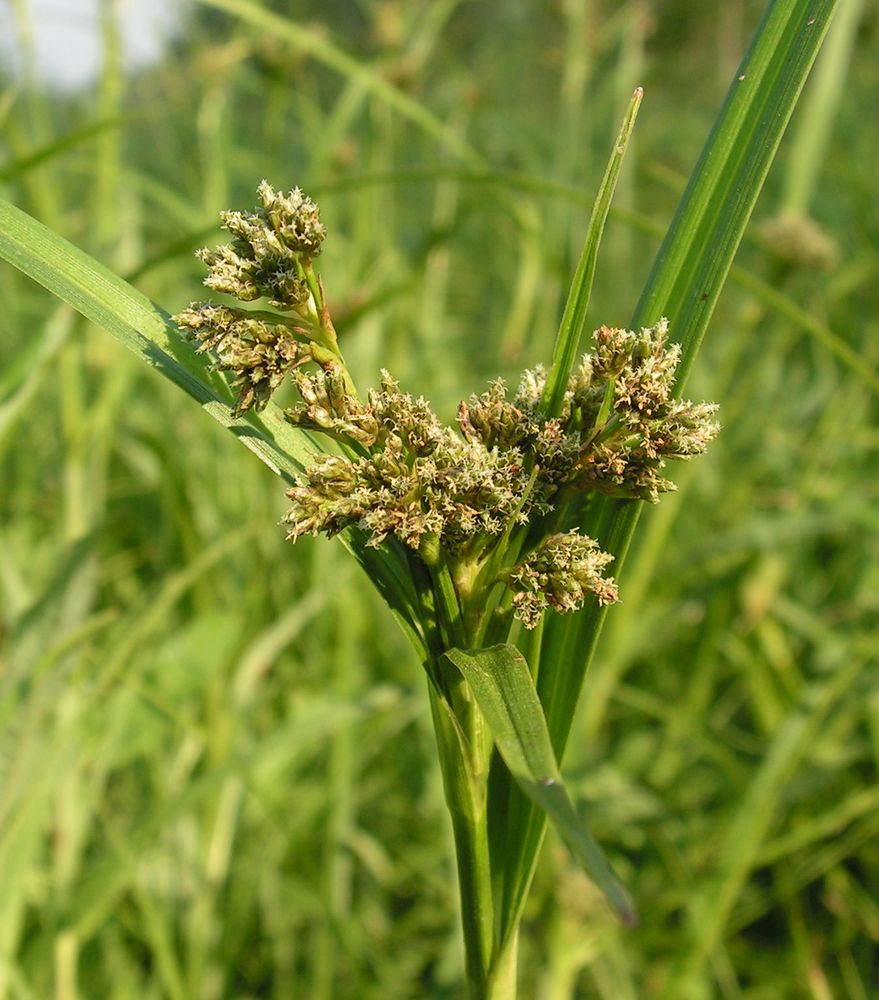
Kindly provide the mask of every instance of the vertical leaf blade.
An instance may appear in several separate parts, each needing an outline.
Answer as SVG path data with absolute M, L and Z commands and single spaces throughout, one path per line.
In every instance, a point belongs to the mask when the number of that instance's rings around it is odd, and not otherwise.
M 669 318 L 673 337 L 682 343 L 682 360 L 678 376 L 679 389 L 685 382 L 755 204 L 806 79 L 839 0 L 778 0 L 769 4 L 753 40 L 731 84 L 721 110 L 704 147 L 653 266 L 632 319 L 633 326 L 654 324 L 663 314 Z
M 662 316 L 670 318 L 672 336 L 683 346 L 676 390 L 682 390 L 746 226 L 785 129 L 839 0 L 776 0 L 770 3 L 732 84 L 655 261 L 631 323 L 635 328 L 653 323 Z M 606 611 L 588 607 L 575 618 L 551 617 L 546 624 L 543 648 L 546 656 L 557 665 L 555 671 L 539 671 L 539 688 L 557 753 L 563 751 L 583 677 Z M 601 498 L 587 526 L 616 557 L 617 572 L 628 547 L 642 505 L 637 501 L 617 501 Z M 585 649 L 586 657 L 561 656 L 562 650 Z
M 488 725 L 501 756 L 523 793 L 548 817 L 575 858 L 600 889 L 625 924 L 632 926 L 636 921 L 635 910 L 629 897 L 594 838 L 576 812 L 561 777 L 542 710 L 528 665 L 521 653 L 512 645 L 499 645 L 477 651 L 451 650 L 444 655 L 463 675 Z
M 785 129 L 839 0 L 774 0 L 768 6 L 730 89 L 657 256 L 631 321 L 632 328 L 649 325 L 665 315 L 670 319 L 672 335 L 683 345 L 677 392 L 682 390 L 746 226 Z M 551 616 L 545 623 L 537 685 L 556 755 L 561 760 L 587 668 L 594 652 L 607 609 L 592 604 L 575 616 Z M 493 809 L 512 818 L 507 833 L 508 852 L 503 914 L 499 918 L 508 932 L 515 928 L 531 879 L 545 824 L 541 814 L 512 783 L 498 782 L 493 789 Z M 640 513 L 641 502 L 601 498 L 583 528 L 616 556 L 615 570 L 620 570 Z
M 611 154 L 593 208 L 582 253 L 570 289 L 554 348 L 551 368 L 548 375 L 542 401 L 544 411 L 553 416 L 560 412 L 569 377 L 575 363 L 585 324 L 601 240 L 625 153 L 643 95 L 642 88 L 637 88 L 632 97 Z

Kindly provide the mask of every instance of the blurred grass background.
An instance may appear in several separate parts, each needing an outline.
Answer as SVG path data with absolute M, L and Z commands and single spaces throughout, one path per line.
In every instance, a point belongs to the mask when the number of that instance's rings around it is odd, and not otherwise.
M 280 482 L 171 386 L 5 264 L 0 275 L 0 998 L 456 998 L 461 972 L 449 839 L 421 671 L 385 610 L 339 546 L 307 539 L 290 548 L 277 522 L 286 507 Z M 548 842 L 526 925 L 523 997 L 653 998 L 674 980 L 696 998 L 871 998 L 879 995 L 879 526 L 876 406 L 879 349 L 877 133 L 865 115 L 879 88 L 877 8 L 849 0 L 842 8 L 778 157 L 687 392 L 721 402 L 724 432 L 707 457 L 675 474 L 681 490 L 645 512 L 584 696 L 564 770 L 643 911 L 639 930 L 621 931 L 554 841 Z M 0 88 L 2 193 L 124 275 L 172 313 L 202 294 L 194 247 L 218 241 L 217 212 L 252 205 L 260 178 L 316 196 L 330 235 L 320 264 L 346 354 L 362 386 L 386 366 L 450 418 L 458 399 L 547 358 L 609 144 L 632 89 L 647 91 L 597 274 L 592 323 L 626 324 L 673 206 L 763 7 L 753 0 L 501 3 L 304 0 L 295 4 L 217 0 L 187 7 L 184 29 L 158 63 L 129 73 L 119 31 L 125 3 L 102 3 L 100 75 L 78 92 L 52 92 L 28 68 L 28 2 L 17 0 L 9 23 L 24 69 Z

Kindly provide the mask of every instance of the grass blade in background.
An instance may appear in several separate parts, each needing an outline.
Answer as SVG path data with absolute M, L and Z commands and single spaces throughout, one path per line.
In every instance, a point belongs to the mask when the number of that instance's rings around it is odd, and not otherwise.
M 286 41 L 296 50 L 309 56 L 362 87 L 402 117 L 408 120 L 471 166 L 484 166 L 484 162 L 477 152 L 463 139 L 458 129 L 445 123 L 424 105 L 411 97 L 389 81 L 378 69 L 354 59 L 332 42 L 323 31 L 318 31 L 291 18 L 277 14 L 250 0 L 196 0 L 199 4 L 222 11 L 266 32 L 269 37 Z
M 807 684 L 798 703 L 792 707 L 768 745 L 765 755 L 732 815 L 723 843 L 719 845 L 715 877 L 709 889 L 690 904 L 688 916 L 690 947 L 667 982 L 661 995 L 666 1000 L 674 1000 L 692 996 L 698 973 L 720 941 L 736 901 L 763 845 L 783 791 L 783 785 L 790 778 L 795 762 L 805 754 L 818 735 L 818 731 L 837 702 L 855 681 L 864 664 L 861 657 L 853 651 L 836 668 L 828 679 Z
M 113 118 L 103 118 L 73 130 L 24 156 L 6 163 L 0 166 L 0 181 L 8 182 L 26 174 L 30 171 L 94 138 L 120 127 L 120 120 Z
M 780 210 L 785 214 L 806 215 L 819 180 L 820 171 L 837 121 L 840 100 L 846 83 L 846 72 L 866 5 L 864 0 L 848 0 L 841 7 L 818 60 L 809 86 L 804 94 L 796 124 L 792 131 L 790 155 L 786 164 L 785 188 Z

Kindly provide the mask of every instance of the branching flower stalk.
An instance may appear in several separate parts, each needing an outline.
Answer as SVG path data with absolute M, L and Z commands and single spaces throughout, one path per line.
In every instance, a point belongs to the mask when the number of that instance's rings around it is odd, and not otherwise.
M 178 325 L 205 350 L 214 352 L 217 369 L 233 372 L 239 393 L 233 412 L 238 417 L 252 408 L 262 409 L 288 373 L 312 361 L 326 371 L 340 374 L 346 392 L 355 393 L 340 355 L 336 334 L 326 305 L 320 279 L 312 266 L 326 235 L 315 204 L 297 188 L 285 196 L 263 181 L 257 191 L 261 206 L 254 213 L 222 212 L 222 226 L 231 234 L 230 242 L 213 250 L 203 249 L 197 253 L 210 272 L 204 283 L 210 289 L 227 294 L 245 303 L 265 298 L 273 310 L 235 308 L 206 302 L 196 303 L 174 318 Z
M 584 355 L 569 376 L 559 411 L 550 415 L 543 406 L 548 374 L 540 367 L 525 371 L 513 391 L 500 378 L 459 406 L 455 425 L 444 425 L 424 397 L 409 395 L 389 372 L 382 370 L 378 388 L 359 393 L 340 350 L 315 262 L 326 234 L 315 204 L 297 188 L 284 195 L 263 181 L 258 188 L 259 206 L 253 213 L 223 212 L 222 221 L 230 243 L 198 254 L 210 269 L 205 285 L 245 303 L 267 300 L 268 308 L 195 303 L 174 318 L 183 331 L 214 357 L 216 367 L 231 373 L 237 393 L 235 415 L 261 409 L 288 376 L 302 401 L 284 412 L 294 426 L 322 433 L 331 443 L 287 493 L 292 505 L 284 520 L 291 541 L 305 534 L 361 532 L 367 546 L 403 545 L 420 599 L 420 633 L 429 636 L 428 673 L 448 799 L 456 834 L 470 982 L 475 995 L 488 995 L 493 960 L 491 871 L 487 840 L 486 791 L 494 739 L 464 675 L 446 657 L 449 650 L 477 651 L 515 640 L 521 629 L 534 630 L 548 611 L 565 615 L 592 601 L 604 606 L 618 600 L 617 584 L 606 572 L 614 557 L 570 521 L 570 511 L 597 495 L 655 501 L 674 486 L 663 474 L 667 461 L 700 455 L 717 432 L 714 405 L 675 399 L 672 391 L 681 349 L 669 342 L 667 321 L 635 331 L 603 326 L 594 332 L 592 351 Z
M 594 333 L 594 351 L 584 356 L 569 379 L 560 415 L 546 417 L 539 407 L 547 377 L 541 368 L 525 371 L 513 393 L 500 378 L 459 406 L 456 426 L 443 425 L 425 398 L 406 394 L 388 371 L 382 371 L 379 388 L 360 397 L 339 349 L 320 281 L 312 266 L 325 234 L 313 202 L 296 189 L 284 197 L 264 181 L 258 191 L 262 207 L 255 213 L 225 212 L 222 223 L 234 235 L 231 244 L 198 253 L 211 269 L 205 284 L 246 302 L 266 296 L 277 313 L 197 302 L 174 318 L 201 349 L 213 351 L 218 369 L 232 372 L 238 392 L 235 414 L 261 408 L 289 374 L 303 401 L 284 414 L 292 424 L 328 435 L 340 447 L 321 456 L 289 492 L 288 539 L 322 532 L 330 537 L 355 526 L 368 534 L 368 545 L 378 547 L 392 536 L 416 554 L 427 570 L 447 569 L 454 589 L 455 616 L 469 649 L 511 628 L 511 616 L 531 630 L 548 607 L 560 613 L 579 609 L 590 594 L 603 605 L 617 601 L 616 583 L 603 572 L 613 558 L 576 529 L 557 530 L 568 497 L 593 493 L 652 501 L 675 486 L 661 474 L 668 460 L 700 455 L 717 431 L 714 405 L 677 400 L 671 396 L 680 349 L 669 342 L 666 320 L 637 332 L 603 326 Z M 535 539 L 528 529 L 538 519 L 544 535 Z

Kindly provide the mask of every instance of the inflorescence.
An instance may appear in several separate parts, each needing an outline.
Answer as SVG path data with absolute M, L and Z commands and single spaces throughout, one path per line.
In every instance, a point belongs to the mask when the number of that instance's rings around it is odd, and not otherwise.
M 293 504 L 285 519 L 290 539 L 321 532 L 331 536 L 354 526 L 367 534 L 367 544 L 377 546 L 392 536 L 431 563 L 441 552 L 456 579 L 478 580 L 481 571 L 492 573 L 481 589 L 505 584 L 512 613 L 528 628 L 534 627 L 547 607 L 562 613 L 580 608 L 589 593 L 603 605 L 617 600 L 616 584 L 603 573 L 613 557 L 578 531 L 557 532 L 553 518 L 574 496 L 592 493 L 654 501 L 674 485 L 661 474 L 667 460 L 700 455 L 717 432 L 716 405 L 676 400 L 672 393 L 681 348 L 668 342 L 667 320 L 636 332 L 603 326 L 594 333 L 594 348 L 571 374 L 560 414 L 548 415 L 543 408 L 546 375 L 541 368 L 525 371 L 514 394 L 500 379 L 459 407 L 456 426 L 444 426 L 423 397 L 412 397 L 384 370 L 379 387 L 360 399 L 343 362 L 313 263 L 325 234 L 316 206 L 298 190 L 279 195 L 264 181 L 258 189 L 261 206 L 254 214 L 224 212 L 223 225 L 233 236 L 228 245 L 198 254 L 211 270 L 204 284 L 247 302 L 265 297 L 278 313 L 198 303 L 174 318 L 187 334 L 217 357 L 217 368 L 232 372 L 239 391 L 235 414 L 261 408 L 289 373 L 303 402 L 285 413 L 294 425 L 322 432 L 339 442 L 339 451 L 322 455 L 287 493 Z M 539 519 L 543 534 L 534 539 L 527 528 Z
M 234 410 L 235 417 L 264 406 L 289 372 L 310 361 L 322 360 L 326 364 L 338 350 L 330 318 L 317 304 L 322 295 L 312 264 L 320 251 L 325 234 L 316 205 L 297 188 L 286 195 L 277 192 L 264 180 L 257 191 L 261 206 L 253 213 L 230 211 L 221 213 L 222 225 L 231 235 L 230 242 L 213 250 L 203 249 L 196 254 L 210 269 L 204 285 L 247 303 L 264 297 L 276 311 L 249 310 L 203 302 L 194 304 L 173 318 L 189 337 L 199 342 L 198 350 L 214 352 L 218 369 L 233 372 L 239 393 Z

